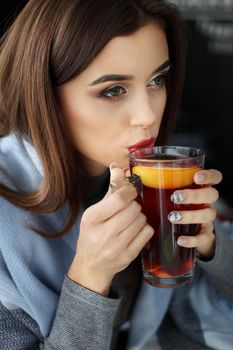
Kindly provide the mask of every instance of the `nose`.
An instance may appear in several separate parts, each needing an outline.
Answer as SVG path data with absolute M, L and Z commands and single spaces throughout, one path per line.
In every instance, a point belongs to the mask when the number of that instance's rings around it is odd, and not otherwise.
M 139 93 L 135 98 L 132 104 L 132 107 L 130 119 L 130 126 L 132 127 L 136 127 L 138 126 L 143 128 L 146 129 L 150 127 L 154 124 L 155 124 L 158 119 L 157 112 L 155 107 L 154 104 L 148 95 L 149 94 L 143 93 Z

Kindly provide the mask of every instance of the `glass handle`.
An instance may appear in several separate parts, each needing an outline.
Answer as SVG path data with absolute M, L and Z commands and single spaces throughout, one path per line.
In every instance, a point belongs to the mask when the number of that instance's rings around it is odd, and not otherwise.
M 143 201 L 143 189 L 141 179 L 138 175 L 134 174 L 131 175 L 131 176 L 117 180 L 112 180 L 110 184 L 111 192 L 112 193 L 113 193 L 122 187 L 125 186 L 129 185 L 130 183 L 133 184 L 137 191 L 139 195 L 141 200 Z
M 134 174 L 130 175 L 132 176 L 127 177 L 127 180 L 135 186 L 135 188 L 136 188 L 141 200 L 143 201 L 144 199 L 143 192 L 143 188 L 142 184 L 141 179 L 138 175 Z

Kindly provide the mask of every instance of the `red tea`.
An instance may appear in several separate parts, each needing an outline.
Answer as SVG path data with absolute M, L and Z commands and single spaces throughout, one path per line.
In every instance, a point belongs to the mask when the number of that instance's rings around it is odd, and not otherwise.
M 176 280 L 181 276 L 192 274 L 192 269 L 195 262 L 195 249 L 181 247 L 176 243 L 179 235 L 194 235 L 198 233 L 199 225 L 195 224 L 184 225 L 180 224 L 172 224 L 168 219 L 168 214 L 173 211 L 201 209 L 204 205 L 180 205 L 174 204 L 171 200 L 171 196 L 176 189 L 199 188 L 193 181 L 194 173 L 200 170 L 200 167 L 187 165 L 184 167 L 161 167 L 161 163 L 159 167 L 139 165 L 132 167 L 132 173 L 140 176 L 143 189 L 143 202 L 139 199 L 143 211 L 147 218 L 148 223 L 154 228 L 155 232 L 153 236 L 143 249 L 141 253 L 144 276 L 147 281 L 151 284 L 160 286 L 162 283 L 166 286 L 176 284 Z

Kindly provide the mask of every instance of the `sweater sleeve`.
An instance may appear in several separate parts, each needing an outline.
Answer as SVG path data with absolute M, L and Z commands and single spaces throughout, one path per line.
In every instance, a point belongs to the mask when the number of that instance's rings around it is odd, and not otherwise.
M 198 258 L 197 261 L 198 265 L 207 273 L 213 282 L 218 292 L 224 297 L 229 300 L 233 301 L 233 281 L 232 277 L 233 273 L 233 241 L 231 233 L 226 231 L 221 223 L 217 222 L 215 228 L 216 236 L 216 240 L 215 255 L 213 259 L 206 261 L 202 259 Z
M 71 350 L 75 349 L 84 350 L 105 350 L 109 349 L 112 335 L 113 324 L 120 300 L 116 299 L 107 298 L 97 294 L 84 288 L 65 277 L 61 294 L 56 314 L 49 336 L 44 340 L 35 321 L 21 310 L 8 310 L 2 306 L 0 308 L 0 336 L 1 350 L 7 350 L 12 349 L 19 350 L 65 350 Z

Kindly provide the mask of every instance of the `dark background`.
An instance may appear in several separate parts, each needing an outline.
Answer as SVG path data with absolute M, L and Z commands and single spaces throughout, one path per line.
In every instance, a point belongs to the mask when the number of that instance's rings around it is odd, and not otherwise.
M 16 13 L 20 11 L 27 2 L 27 0 L 8 0 L 7 2 L 3 2 L 2 0 L 0 7 L 0 35 L 2 35 L 7 25 L 13 18 Z
M 233 0 L 223 0 L 219 1 L 211 0 L 169 0 L 180 7 L 186 20 L 188 28 L 188 51 L 185 84 L 181 106 L 178 116 L 175 136 L 171 141 L 185 145 L 191 145 L 204 148 L 206 152 L 206 168 L 216 168 L 222 171 L 223 175 L 223 181 L 217 187 L 221 195 L 229 205 L 233 208 L 233 99 Z
M 203 148 L 206 152 L 206 168 L 217 168 L 223 172 L 224 179 L 218 188 L 223 198 L 233 207 L 233 92 L 233 0 L 222 1 L 208 0 L 169 0 L 179 6 L 186 20 L 188 28 L 188 51 L 185 83 L 181 107 L 177 117 L 177 124 L 174 136 L 169 143 L 184 145 L 191 145 Z M 22 7 L 26 4 L 27 0 L 12 0 L 1 6 L 0 13 L 0 34 L 1 36 L 7 24 Z

